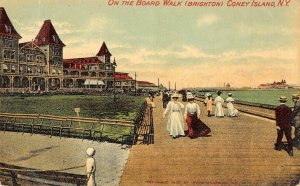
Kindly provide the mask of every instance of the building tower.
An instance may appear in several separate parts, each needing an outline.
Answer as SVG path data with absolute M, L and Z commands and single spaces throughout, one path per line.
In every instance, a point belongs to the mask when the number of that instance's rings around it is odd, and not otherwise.
M 48 76 L 46 79 L 46 91 L 51 90 L 58 90 L 62 88 L 63 88 L 63 48 L 65 45 L 60 39 L 54 27 L 51 22 L 51 20 L 45 20 L 39 32 L 34 41 L 34 43 L 40 47 L 40 48 L 46 55 L 47 62 L 46 67 L 46 71 Z
M 51 22 L 51 20 L 45 20 L 39 32 L 34 41 L 36 45 L 38 45 L 46 55 L 47 61 L 48 71 L 48 75 L 61 76 L 63 75 L 63 47 L 65 47 L 65 45 L 60 39 L 54 27 Z
M 106 89 L 111 89 L 113 88 L 114 70 L 111 62 L 111 58 L 112 54 L 109 51 L 105 43 L 104 41 L 99 51 L 96 55 L 100 61 L 104 62 L 104 68 L 106 80 L 105 78 L 104 82 L 105 80 Z
M 5 75 L 9 75 L 18 74 L 19 72 L 18 55 L 18 51 L 19 39 L 21 39 L 22 38 L 15 29 L 10 20 L 4 8 L 0 6 L 0 75 L 4 75 L 0 80 L 0 85 L 2 88 L 3 84 L 7 87 L 10 87 L 12 83 L 11 79 L 12 77 L 5 76 Z

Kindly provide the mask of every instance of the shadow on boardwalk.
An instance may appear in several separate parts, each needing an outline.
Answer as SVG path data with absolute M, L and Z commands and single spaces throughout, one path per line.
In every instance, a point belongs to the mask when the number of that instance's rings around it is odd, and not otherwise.
M 285 151 L 276 151 L 272 149 L 276 138 L 276 130 L 274 121 L 269 120 L 242 114 L 236 118 L 223 118 L 207 117 L 205 109 L 202 103 L 199 103 L 201 110 L 201 120 L 207 124 L 212 130 L 211 137 L 198 138 L 192 140 L 186 137 L 176 139 L 172 139 L 166 130 L 166 125 L 167 119 L 162 119 L 162 104 L 157 97 L 154 102 L 157 106 L 154 112 L 154 119 L 155 141 L 153 145 L 137 145 L 132 148 L 126 167 L 121 180 L 121 185 L 127 186 L 132 185 L 294 185 L 300 180 L 297 175 L 300 171 L 300 154 L 299 150 L 294 149 L 294 157 L 289 157 Z

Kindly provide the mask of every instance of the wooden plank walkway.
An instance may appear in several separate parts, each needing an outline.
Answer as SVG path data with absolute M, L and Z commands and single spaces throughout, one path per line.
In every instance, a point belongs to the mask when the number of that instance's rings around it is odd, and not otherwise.
M 273 146 L 276 139 L 276 129 L 274 121 L 269 120 L 243 114 L 236 118 L 223 118 L 207 117 L 203 103 L 199 103 L 201 110 L 201 120 L 205 122 L 212 130 L 211 137 L 204 137 L 191 140 L 187 137 L 183 137 L 176 139 L 172 139 L 166 130 L 166 125 L 167 119 L 162 119 L 163 108 L 159 98 L 155 98 L 155 103 L 157 107 L 154 111 L 154 122 L 155 140 L 153 145 L 137 145 L 133 146 L 125 169 L 122 177 L 120 185 L 125 186 L 140 185 L 244 185 L 294 185 L 299 182 L 300 168 L 300 151 L 294 148 L 294 156 L 290 158 L 285 150 L 277 151 L 273 150 Z

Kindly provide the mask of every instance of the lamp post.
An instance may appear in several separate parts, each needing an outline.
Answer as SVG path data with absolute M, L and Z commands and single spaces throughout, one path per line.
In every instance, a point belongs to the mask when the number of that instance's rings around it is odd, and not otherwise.
M 136 91 L 136 78 L 137 76 L 135 71 L 135 96 L 137 96 Z
M 115 89 L 115 69 L 117 65 L 115 61 L 115 58 L 112 64 L 113 70 L 113 89 L 114 103 L 116 102 Z

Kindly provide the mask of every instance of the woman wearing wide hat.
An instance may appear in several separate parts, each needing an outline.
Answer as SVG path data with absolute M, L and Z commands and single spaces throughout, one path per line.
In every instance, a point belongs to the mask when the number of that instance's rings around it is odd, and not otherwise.
M 179 136 L 183 136 L 185 135 L 184 130 L 183 117 L 182 110 L 180 110 L 184 108 L 184 106 L 182 103 L 178 102 L 179 95 L 176 93 L 175 92 L 172 96 L 172 101 L 169 102 L 166 109 L 163 114 L 163 118 L 165 118 L 166 114 L 168 113 L 167 131 L 169 131 L 170 135 L 173 136 L 174 139 L 178 137 Z
M 188 137 L 192 138 L 190 139 L 196 138 L 201 136 L 205 136 L 209 133 L 211 132 L 210 128 L 203 123 L 200 119 L 200 109 L 198 104 L 194 101 L 195 99 L 193 95 L 188 95 L 187 97 L 188 103 L 187 103 L 185 111 L 184 116 L 186 120 L 188 128 Z

